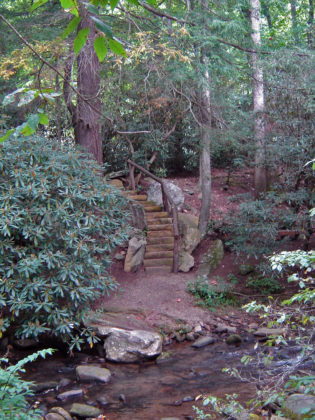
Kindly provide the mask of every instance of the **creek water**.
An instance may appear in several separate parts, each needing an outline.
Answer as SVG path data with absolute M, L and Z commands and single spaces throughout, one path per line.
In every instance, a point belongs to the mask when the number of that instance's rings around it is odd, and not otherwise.
M 52 389 L 36 395 L 34 399 L 46 407 L 61 406 L 68 410 L 74 401 L 98 406 L 108 420 L 159 420 L 164 417 L 176 417 L 180 419 L 194 419 L 196 415 L 192 407 L 196 405 L 200 407 L 202 403 L 193 401 L 199 394 L 211 394 L 219 397 L 229 393 L 239 393 L 243 401 L 250 398 L 253 394 L 253 387 L 246 383 L 242 383 L 222 372 L 223 367 L 241 367 L 240 360 L 242 356 L 253 352 L 254 340 L 249 339 L 239 347 L 229 346 L 223 342 L 209 345 L 199 349 L 193 349 L 189 343 L 174 344 L 167 346 L 165 350 L 170 353 L 170 358 L 159 362 L 154 361 L 137 364 L 117 364 L 105 362 L 102 358 L 82 354 L 78 354 L 73 358 L 66 358 L 57 353 L 53 356 L 44 360 L 40 360 L 29 366 L 25 378 L 36 382 L 68 380 L 69 384 L 61 389 Z M 75 373 L 76 366 L 83 363 L 108 368 L 113 374 L 108 384 L 93 383 L 79 383 L 76 378 Z M 82 389 L 84 393 L 82 398 L 64 402 L 58 401 L 57 394 L 72 389 Z

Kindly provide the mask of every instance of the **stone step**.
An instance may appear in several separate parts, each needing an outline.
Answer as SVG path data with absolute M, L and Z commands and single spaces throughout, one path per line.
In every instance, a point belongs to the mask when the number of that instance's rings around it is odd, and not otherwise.
M 155 205 L 149 204 L 151 203 L 145 204 L 146 203 L 142 204 L 144 208 L 145 212 L 162 212 L 163 208 L 161 206 Z
M 169 266 L 173 267 L 173 258 L 162 258 L 158 259 L 144 259 L 144 266 L 147 267 L 152 267 Z
M 147 205 L 154 206 L 158 205 L 153 201 L 147 200 L 143 203 L 141 204 Z
M 172 244 L 174 247 L 174 237 L 147 237 L 147 244 L 150 245 L 155 245 L 168 244 Z
M 170 251 L 166 251 L 148 252 L 146 251 L 144 259 L 151 259 L 168 258 L 173 258 L 173 250 L 168 250 Z
M 132 195 L 128 194 L 128 199 L 136 201 L 146 202 L 147 200 L 147 196 L 145 195 Z M 143 204 L 142 202 L 141 204 Z
M 170 251 L 173 251 L 174 247 L 173 243 L 163 243 L 165 244 L 147 245 L 146 248 L 146 252 L 150 253 Z
M 162 238 L 169 237 L 173 237 L 173 232 L 170 230 L 159 230 L 157 231 L 148 231 L 147 234 L 147 238 L 155 238 L 159 237 Z
M 154 225 L 163 224 L 167 224 L 165 225 L 171 224 L 173 227 L 173 222 L 172 218 L 160 218 L 157 217 L 149 219 L 149 224 Z
M 145 269 L 146 273 L 151 274 L 160 274 L 171 273 L 173 268 L 170 266 L 162 266 L 160 267 L 145 267 Z
M 165 224 L 161 223 L 163 224 L 148 224 L 148 230 L 151 231 L 169 230 L 169 231 L 173 232 L 173 224 Z
M 146 217 L 147 221 L 148 221 L 152 219 L 159 218 L 166 218 L 168 217 L 168 213 L 166 212 L 160 211 L 162 212 L 150 212 L 145 209 L 146 211 Z

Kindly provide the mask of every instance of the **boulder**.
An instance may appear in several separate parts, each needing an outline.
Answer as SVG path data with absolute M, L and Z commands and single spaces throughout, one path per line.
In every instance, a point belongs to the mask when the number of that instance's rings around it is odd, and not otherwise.
M 153 332 L 142 330 L 133 330 L 131 331 L 116 329 L 105 340 L 104 346 L 106 354 L 106 359 L 112 361 L 130 363 L 146 359 L 150 359 L 158 356 L 162 351 L 162 338 L 160 334 Z
M 255 266 L 248 264 L 241 264 L 238 269 L 238 273 L 243 276 L 245 276 L 255 271 Z
M 147 227 L 144 208 L 140 203 L 132 201 L 129 201 L 128 208 L 129 214 L 130 212 L 129 222 L 130 226 L 131 226 L 142 231 Z
M 27 338 L 23 339 L 20 339 L 14 340 L 13 344 L 16 348 L 24 350 L 25 349 L 29 349 L 37 347 L 39 343 L 36 340 L 32 339 Z
M 105 368 L 101 368 L 97 366 L 85 365 L 81 365 L 76 367 L 76 374 L 79 380 L 82 381 L 96 381 L 105 383 L 109 382 L 111 376 L 111 372 L 107 369 Z
M 65 420 L 65 418 L 61 415 L 57 413 L 49 413 L 45 416 L 45 420 Z
M 169 181 L 163 181 L 166 188 L 173 200 L 178 210 L 182 210 L 184 203 L 185 198 L 182 189 Z M 147 191 L 147 200 L 152 201 L 158 205 L 163 205 L 161 186 L 159 182 L 155 181 L 151 182 Z
M 52 413 L 56 413 L 63 417 L 64 420 L 72 420 L 72 418 L 71 416 L 64 408 L 60 407 L 52 407 L 50 411 Z
M 127 255 L 126 255 L 124 266 L 124 271 L 127 272 L 135 272 L 139 270 L 143 263 L 144 256 L 145 252 L 146 240 L 144 239 L 139 239 L 135 237 L 134 237 L 129 240 Z
M 180 250 L 179 253 L 179 271 L 184 272 L 189 272 L 189 271 L 194 265 L 194 257 L 187 252 L 182 250 Z
M 195 348 L 200 348 L 205 346 L 211 344 L 215 343 L 215 339 L 211 336 L 204 336 L 195 341 L 191 346 Z
M 69 412 L 73 415 L 85 418 L 89 417 L 93 418 L 98 417 L 101 413 L 101 411 L 96 407 L 95 407 L 85 404 L 74 403 L 71 407 Z
M 227 337 L 226 342 L 228 345 L 237 344 L 242 342 L 242 338 L 237 334 L 232 334 Z
M 285 400 L 283 411 L 288 417 L 293 418 L 297 420 L 308 419 L 315 419 L 315 396 L 308 394 L 292 394 Z M 305 411 L 307 408 L 309 409 L 305 414 Z
M 198 275 L 208 275 L 219 266 L 224 256 L 224 251 L 223 242 L 220 240 L 214 240 L 211 244 L 207 251 L 201 256 L 200 260 L 200 264 L 198 269 L 197 272 Z
M 83 394 L 83 390 L 81 389 L 73 389 L 75 390 L 70 390 L 59 394 L 57 395 L 57 399 L 62 400 L 60 401 L 65 401 L 69 399 L 81 397 Z
M 270 328 L 266 328 L 262 327 L 255 331 L 254 332 L 253 334 L 258 337 L 263 337 L 276 336 L 283 335 L 284 333 L 284 329 L 278 328 L 273 328 L 275 329 Z
M 58 387 L 58 382 L 54 381 L 49 381 L 45 382 L 35 383 L 33 388 L 36 393 L 39 393 L 45 391 L 49 389 L 54 389 Z
M 189 214 L 180 213 L 178 218 L 179 230 L 181 238 L 179 245 L 180 250 L 185 251 L 190 254 L 192 253 L 199 244 L 201 240 L 201 234 L 198 228 L 198 218 Z

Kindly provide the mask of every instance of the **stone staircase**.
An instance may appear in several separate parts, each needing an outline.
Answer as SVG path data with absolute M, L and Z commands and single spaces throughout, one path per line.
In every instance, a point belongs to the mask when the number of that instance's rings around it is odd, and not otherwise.
M 147 273 L 171 273 L 173 268 L 174 248 L 174 243 L 173 220 L 163 208 L 150 201 L 147 200 L 147 196 L 138 194 L 134 191 L 131 190 L 124 193 L 131 200 L 136 201 L 144 207 L 147 226 L 147 244 L 144 259 L 144 266 Z

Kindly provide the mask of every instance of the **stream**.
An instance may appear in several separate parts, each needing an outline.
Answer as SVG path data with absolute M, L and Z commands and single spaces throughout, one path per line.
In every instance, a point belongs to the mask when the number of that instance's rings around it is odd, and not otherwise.
M 79 353 L 72 358 L 66 358 L 58 352 L 44 360 L 42 359 L 28 366 L 27 373 L 24 378 L 38 383 L 46 381 L 55 381 L 59 383 L 59 387 L 50 389 L 36 394 L 35 399 L 45 411 L 53 406 L 60 406 L 68 410 L 73 402 L 80 402 L 97 406 L 101 409 L 107 420 L 159 420 L 164 417 L 176 417 L 180 419 L 192 419 L 196 417 L 192 405 L 202 405 L 200 400 L 197 404 L 194 400 L 199 394 L 212 394 L 218 396 L 236 392 L 241 395 L 241 400 L 245 401 L 253 395 L 253 386 L 239 381 L 222 372 L 222 367 L 241 367 L 240 359 L 244 354 L 253 353 L 254 341 L 251 337 L 239 347 L 220 342 L 197 349 L 191 348 L 191 343 L 171 344 L 164 349 L 171 354 L 169 359 L 159 361 L 145 362 L 141 364 L 121 364 L 109 363 L 100 357 Z M 112 374 L 110 382 L 106 384 L 94 383 L 81 383 L 76 380 L 75 369 L 78 364 L 88 364 L 108 368 Z M 62 392 L 75 389 L 83 389 L 83 396 L 68 401 L 59 401 L 56 396 Z

